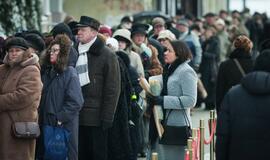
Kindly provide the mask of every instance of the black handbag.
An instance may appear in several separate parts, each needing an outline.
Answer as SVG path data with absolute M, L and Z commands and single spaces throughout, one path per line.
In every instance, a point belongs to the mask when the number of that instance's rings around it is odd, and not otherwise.
M 185 108 L 182 108 L 182 112 L 184 116 L 184 118 L 186 125 L 184 126 L 171 126 L 167 125 L 168 118 L 172 111 L 171 109 L 168 115 L 165 119 L 163 123 L 164 132 L 161 139 L 159 140 L 159 144 L 170 145 L 182 145 L 186 146 L 187 145 L 187 141 L 189 137 L 191 137 L 192 134 L 190 126 L 190 122 L 189 121 L 186 113 L 184 109 Z M 180 103 L 180 106 L 183 106 L 180 98 L 178 98 Z

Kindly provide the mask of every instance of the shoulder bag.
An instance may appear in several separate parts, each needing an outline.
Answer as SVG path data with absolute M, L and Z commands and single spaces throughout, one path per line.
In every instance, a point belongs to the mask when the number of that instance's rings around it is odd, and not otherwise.
M 191 132 L 190 123 L 189 121 L 186 113 L 180 98 L 178 98 L 184 118 L 186 125 L 184 126 L 171 126 L 167 125 L 167 122 L 170 115 L 172 111 L 171 109 L 170 112 L 169 111 L 167 118 L 166 117 L 163 123 L 164 133 L 162 137 L 159 142 L 160 144 L 171 145 L 182 145 L 186 146 L 187 145 L 187 141 L 190 136 L 191 138 Z
M 16 122 L 12 116 L 10 112 L 7 112 L 7 113 L 10 118 L 12 123 L 12 128 L 11 126 L 12 133 L 16 138 L 29 139 L 33 139 L 38 138 L 40 134 L 40 130 L 38 122 L 28 122 L 24 121 L 20 122 Z M 7 79 L 6 78 L 2 84 L 1 83 L 0 89 L 0 93 L 2 93 L 2 88 L 4 83 Z M 6 77 L 8 74 L 9 73 L 6 73 Z
M 17 138 L 33 139 L 38 138 L 40 134 L 40 130 L 39 125 L 37 122 L 15 122 L 10 113 L 8 111 L 8 114 L 9 116 L 12 121 L 12 129 L 13 135 Z
M 237 59 L 233 59 L 233 61 L 234 61 L 242 76 L 243 78 L 245 76 L 245 72 Z

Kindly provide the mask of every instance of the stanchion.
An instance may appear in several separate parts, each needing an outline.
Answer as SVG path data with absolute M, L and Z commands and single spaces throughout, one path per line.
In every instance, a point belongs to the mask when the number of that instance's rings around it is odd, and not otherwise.
M 216 111 L 212 110 L 210 112 L 210 117 L 209 121 L 210 123 L 209 127 L 210 131 L 210 135 L 213 131 L 214 119 L 215 115 L 214 117 L 215 112 Z M 210 160 L 214 160 L 214 134 L 212 140 L 210 143 Z
M 204 121 L 202 118 L 200 121 L 200 160 L 204 160 L 204 129 L 205 131 L 204 125 Z
M 189 150 L 187 149 L 185 149 L 185 156 L 184 160 L 190 160 L 189 157 Z
M 158 160 L 158 153 L 156 152 L 154 152 L 153 151 L 151 160 Z
M 188 144 L 187 144 L 189 152 L 189 159 L 192 160 L 193 160 L 193 149 L 192 145 L 193 143 L 193 139 L 191 138 L 188 139 Z
M 193 145 L 192 143 L 193 149 L 193 159 L 195 160 L 199 160 L 199 140 L 200 142 L 199 135 L 199 130 L 198 128 L 194 128 L 192 129 L 192 133 Z

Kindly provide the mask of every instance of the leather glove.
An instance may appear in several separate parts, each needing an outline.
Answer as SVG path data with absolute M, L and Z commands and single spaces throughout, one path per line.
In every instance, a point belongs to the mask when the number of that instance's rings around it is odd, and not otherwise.
M 112 125 L 112 122 L 102 121 L 102 124 L 101 125 L 103 130 L 106 130 L 112 127 L 113 123 Z
M 151 106 L 155 105 L 158 105 L 163 106 L 164 97 L 162 96 L 157 96 L 147 95 L 148 103 L 149 101 L 150 106 L 153 105 Z

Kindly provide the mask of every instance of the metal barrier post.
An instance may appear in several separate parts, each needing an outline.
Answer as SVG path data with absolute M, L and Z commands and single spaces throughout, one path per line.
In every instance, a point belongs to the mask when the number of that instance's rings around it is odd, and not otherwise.
M 189 152 L 189 160 L 193 160 L 193 149 L 192 145 L 193 143 L 193 139 L 191 138 L 188 139 L 188 144 L 187 144 Z
M 198 147 L 197 149 L 198 145 L 197 147 L 198 135 L 198 129 L 196 128 L 192 128 L 192 137 L 193 141 L 197 144 L 194 146 L 197 148 L 193 148 L 193 157 L 195 160 L 196 155 L 197 157 Z
M 154 152 L 153 151 L 151 160 L 158 160 L 158 153 L 156 152 Z
M 214 110 L 211 110 L 210 113 L 210 117 L 209 121 L 210 123 L 209 128 L 210 126 L 209 130 L 210 128 L 210 135 L 212 133 L 214 118 L 214 114 L 215 114 Z M 213 138 L 211 142 L 210 143 L 210 160 L 214 160 L 214 135 Z
M 204 160 L 204 129 L 205 131 L 204 125 L 204 121 L 202 118 L 200 121 L 200 160 Z
M 189 150 L 187 149 L 185 149 L 185 160 L 189 160 Z
M 192 137 L 193 139 L 197 138 L 197 128 L 192 128 Z

